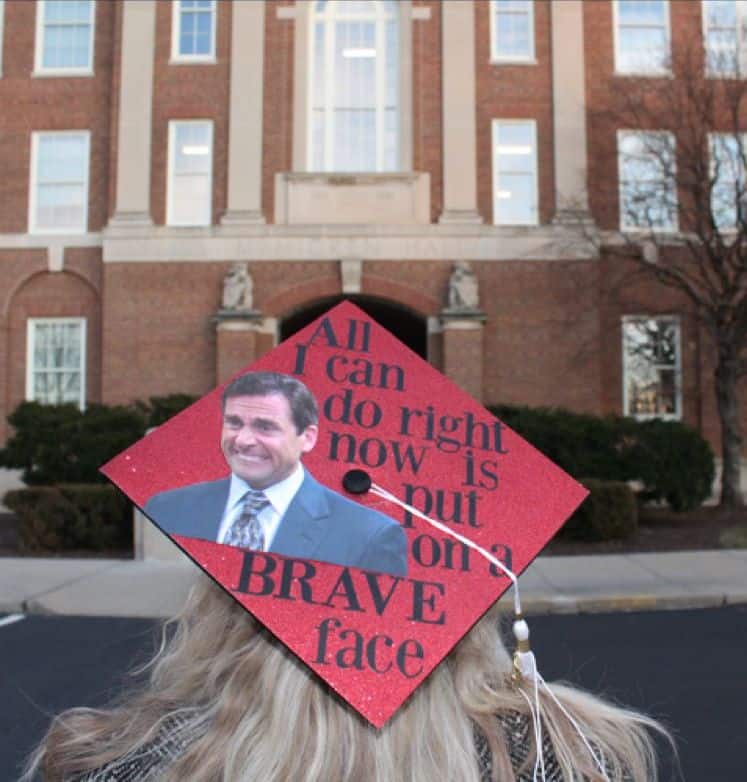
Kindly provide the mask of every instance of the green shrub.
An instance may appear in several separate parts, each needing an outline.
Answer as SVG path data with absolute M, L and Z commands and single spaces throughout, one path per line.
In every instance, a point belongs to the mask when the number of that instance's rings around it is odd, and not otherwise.
M 590 493 L 584 501 L 563 526 L 561 536 L 570 540 L 593 541 L 627 539 L 634 535 L 637 529 L 638 515 L 635 495 L 631 488 L 624 482 L 585 479 L 581 482 L 589 489 Z
M 78 549 L 101 550 L 109 549 L 120 550 L 132 548 L 132 507 L 125 495 L 112 485 L 68 485 L 49 487 L 36 487 L 11 491 L 6 494 L 4 502 L 19 518 L 19 536 L 24 550 L 36 553 Z
M 643 484 L 641 499 L 664 501 L 675 511 L 691 510 L 701 505 L 710 495 L 714 477 L 714 456 L 709 444 L 698 433 L 677 421 L 650 420 L 639 423 L 626 449 L 626 457 L 629 461 L 631 470 Z
M 664 500 L 676 511 L 696 508 L 710 496 L 714 473 L 714 458 L 710 446 L 700 434 L 680 422 L 659 420 L 639 421 L 629 418 L 611 416 L 599 417 L 550 408 L 533 408 L 503 405 L 491 407 L 491 412 L 574 477 L 581 476 L 603 480 L 641 482 L 643 489 L 640 496 L 642 500 Z
M 141 413 L 133 408 L 92 404 L 83 412 L 73 405 L 48 406 L 33 402 L 23 402 L 7 419 L 15 431 L 0 454 L 0 465 L 24 470 L 22 478 L 28 485 L 46 485 L 58 483 L 103 483 L 106 479 L 99 473 L 98 468 L 145 434 L 145 421 Z
M 622 453 L 620 441 L 623 435 L 620 418 L 595 416 L 575 413 L 559 408 L 532 408 L 525 406 L 499 405 L 490 408 L 491 412 L 571 475 L 614 480 L 630 480 L 625 473 L 627 465 Z
M 184 394 L 175 394 L 167 396 L 150 398 L 149 403 L 138 402 L 129 407 L 92 404 L 82 411 L 72 404 L 58 405 L 43 405 L 37 402 L 22 402 L 7 419 L 14 432 L 0 452 L 0 466 L 23 469 L 23 481 L 30 485 L 50 485 L 60 483 L 103 483 L 107 481 L 98 468 L 143 436 L 148 428 L 159 425 L 195 401 L 195 397 Z
M 143 412 L 145 416 L 147 428 L 157 427 L 192 404 L 199 398 L 188 394 L 172 394 L 165 396 L 154 396 L 150 397 L 148 403 L 138 402 L 137 405 Z

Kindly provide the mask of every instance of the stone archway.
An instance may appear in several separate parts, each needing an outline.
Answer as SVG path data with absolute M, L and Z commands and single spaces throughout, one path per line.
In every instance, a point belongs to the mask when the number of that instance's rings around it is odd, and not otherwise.
M 349 300 L 358 306 L 382 326 L 391 332 L 408 347 L 422 357 L 428 359 L 428 349 L 427 322 L 425 318 L 396 302 L 365 295 L 338 295 L 316 301 L 289 314 L 281 320 L 279 327 L 279 341 L 283 341 L 324 313 L 328 309 L 343 300 Z

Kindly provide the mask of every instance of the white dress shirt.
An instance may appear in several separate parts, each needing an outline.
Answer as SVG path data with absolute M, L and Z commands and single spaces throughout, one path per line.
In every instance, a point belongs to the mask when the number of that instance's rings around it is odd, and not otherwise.
M 265 543 L 265 551 L 269 549 L 284 515 L 288 507 L 304 480 L 304 472 L 303 468 L 299 462 L 292 475 L 263 490 L 270 504 L 259 513 L 258 518 L 263 530 Z M 231 527 L 240 514 L 246 492 L 252 490 L 248 483 L 232 473 L 227 501 L 217 535 L 217 542 L 223 543 Z

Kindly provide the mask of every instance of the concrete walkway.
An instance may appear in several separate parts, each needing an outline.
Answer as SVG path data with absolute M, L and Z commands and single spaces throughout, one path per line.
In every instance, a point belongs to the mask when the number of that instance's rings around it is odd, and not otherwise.
M 523 607 L 527 614 L 621 611 L 711 607 L 747 602 L 747 550 L 710 551 L 557 557 L 539 557 L 520 578 Z M 190 563 L 138 560 L 0 558 L 0 612 L 133 617 L 167 617 L 179 609 L 196 574 L 196 567 Z M 502 599 L 509 610 L 510 591 Z

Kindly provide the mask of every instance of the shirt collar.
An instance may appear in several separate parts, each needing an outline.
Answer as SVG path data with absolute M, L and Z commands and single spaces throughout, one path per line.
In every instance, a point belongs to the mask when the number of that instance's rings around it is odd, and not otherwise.
M 264 489 L 264 493 L 274 510 L 282 517 L 293 498 L 303 482 L 305 473 L 300 462 L 291 474 L 286 478 Z M 232 473 L 230 484 L 227 507 L 232 510 L 243 498 L 247 491 L 251 490 L 249 484 L 241 478 Z

